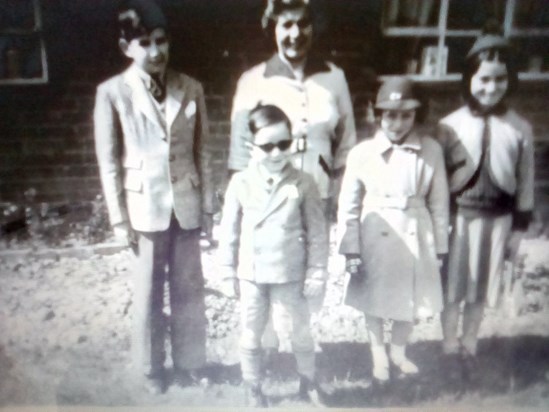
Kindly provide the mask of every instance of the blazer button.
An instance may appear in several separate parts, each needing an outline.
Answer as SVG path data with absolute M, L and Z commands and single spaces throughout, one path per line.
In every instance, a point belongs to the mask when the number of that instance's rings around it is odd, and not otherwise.
M 172 162 L 175 160 L 175 155 L 171 154 L 169 156 L 169 161 Z
M 172 176 L 171 179 L 171 183 L 173 183 L 177 182 L 177 178 L 176 176 Z

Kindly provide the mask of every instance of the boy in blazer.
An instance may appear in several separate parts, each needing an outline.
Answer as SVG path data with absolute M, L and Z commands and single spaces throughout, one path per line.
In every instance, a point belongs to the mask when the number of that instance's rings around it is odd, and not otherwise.
M 165 17 L 157 4 L 149 0 L 129 0 L 119 12 L 120 39 L 119 44 L 122 51 L 133 62 L 126 70 L 100 84 L 97 89 L 94 117 L 96 151 L 105 199 L 115 234 L 133 247 L 135 265 L 134 274 L 132 361 L 149 379 L 144 382 L 157 392 L 166 390 L 166 376 L 164 367 L 166 322 L 163 313 L 165 280 L 169 282 L 171 348 L 176 384 L 191 384 L 196 371 L 205 364 L 205 327 L 204 282 L 201 264 L 199 243 L 202 224 L 209 228 L 213 211 L 212 172 L 208 147 L 208 127 L 204 96 L 201 84 L 192 78 L 168 68 L 169 46 Z
M 224 292 L 230 296 L 241 294 L 241 324 L 240 353 L 242 373 L 246 386 L 250 406 L 265 406 L 266 401 L 261 391 L 261 339 L 271 309 L 275 330 L 290 330 L 292 349 L 297 361 L 297 369 L 300 376 L 300 394 L 305 400 L 318 401 L 319 389 L 315 381 L 315 364 L 314 345 L 309 326 L 309 308 L 305 298 L 321 295 L 325 285 L 328 245 L 325 217 L 317 187 L 311 176 L 294 168 L 290 163 L 290 148 L 292 141 L 290 121 L 281 109 L 272 105 L 258 106 L 251 111 L 249 124 L 254 138 L 247 143 L 251 148 L 252 160 L 247 168 L 233 175 L 226 193 L 220 233 L 219 261 L 224 278 Z

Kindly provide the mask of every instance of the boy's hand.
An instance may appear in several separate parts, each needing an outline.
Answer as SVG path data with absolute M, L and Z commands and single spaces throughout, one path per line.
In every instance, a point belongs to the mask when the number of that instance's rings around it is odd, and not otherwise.
M 303 293 L 305 297 L 310 298 L 319 296 L 323 293 L 325 285 L 325 281 L 322 279 L 311 279 L 309 278 L 305 280 Z
M 351 276 L 355 277 L 361 277 L 363 276 L 362 265 L 362 261 L 359 254 L 347 254 L 346 256 L 345 254 L 346 262 L 346 270 Z
M 137 247 L 137 236 L 134 230 L 133 230 L 128 222 L 122 222 L 113 226 L 113 230 L 115 238 L 126 246 Z
M 238 298 L 240 295 L 239 283 L 238 278 L 234 277 L 225 278 L 221 281 L 220 290 L 226 297 L 231 298 Z
M 202 220 L 201 224 L 202 228 L 202 232 L 204 233 L 206 239 L 211 243 L 213 239 L 213 214 L 211 213 L 202 213 Z

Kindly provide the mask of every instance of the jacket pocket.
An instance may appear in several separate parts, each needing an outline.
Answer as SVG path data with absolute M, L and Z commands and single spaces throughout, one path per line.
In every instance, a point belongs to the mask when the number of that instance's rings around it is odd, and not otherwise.
M 143 163 L 142 159 L 130 157 L 127 157 L 124 161 L 123 166 L 125 170 L 124 181 L 124 189 L 135 192 L 142 192 L 143 188 L 142 169 Z

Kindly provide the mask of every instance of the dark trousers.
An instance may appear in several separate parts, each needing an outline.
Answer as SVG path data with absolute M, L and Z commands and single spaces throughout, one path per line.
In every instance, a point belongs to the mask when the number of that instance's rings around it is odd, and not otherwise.
M 163 368 L 166 356 L 165 339 L 169 324 L 173 364 L 176 370 L 201 368 L 205 363 L 206 322 L 204 296 L 204 280 L 202 271 L 200 247 L 200 229 L 182 230 L 174 217 L 168 230 L 159 232 L 138 232 L 138 245 L 135 255 L 133 313 L 132 358 L 135 366 L 147 374 L 155 374 Z M 164 285 L 167 280 L 169 287 L 169 302 L 170 314 L 169 319 L 164 313 Z

